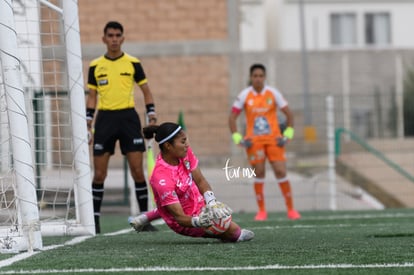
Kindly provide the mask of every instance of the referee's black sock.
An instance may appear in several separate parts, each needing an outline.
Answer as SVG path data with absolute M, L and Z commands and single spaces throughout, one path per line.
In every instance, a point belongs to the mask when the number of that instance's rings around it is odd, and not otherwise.
M 148 190 L 147 185 L 145 181 L 141 182 L 135 182 L 135 191 L 138 204 L 140 211 L 140 212 L 144 212 L 148 211 Z
M 93 204 L 94 212 L 95 228 L 96 234 L 100 234 L 100 220 L 99 222 L 100 215 L 100 211 L 104 193 L 104 184 L 102 183 L 97 183 L 93 182 L 92 185 Z

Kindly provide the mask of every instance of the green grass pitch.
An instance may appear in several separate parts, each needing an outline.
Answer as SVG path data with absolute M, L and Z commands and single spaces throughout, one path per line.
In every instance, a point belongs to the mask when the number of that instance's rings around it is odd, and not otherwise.
M 254 240 L 244 243 L 221 243 L 216 240 L 185 237 L 176 234 L 163 225 L 157 225 L 160 231 L 155 233 L 139 233 L 129 230 L 126 215 L 102 215 L 102 234 L 74 244 L 67 243 L 75 237 L 44 237 L 44 245 L 46 249 L 22 260 L 17 260 L 11 264 L 5 264 L 18 256 L 13 254 L 0 254 L 0 274 L 136 274 L 140 272 L 147 272 L 154 274 L 318 274 L 414 274 L 414 211 L 410 209 L 390 209 L 378 211 L 332 211 L 302 212 L 302 220 L 296 221 L 287 220 L 284 213 L 270 213 L 268 222 L 253 222 L 253 214 L 235 214 L 233 219 L 243 227 L 253 230 L 256 235 Z

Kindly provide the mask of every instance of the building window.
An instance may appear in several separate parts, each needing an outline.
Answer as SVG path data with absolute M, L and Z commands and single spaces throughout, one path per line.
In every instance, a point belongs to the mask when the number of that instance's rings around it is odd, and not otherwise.
M 355 45 L 357 41 L 356 36 L 357 38 L 356 29 L 356 15 L 353 13 L 335 13 L 330 15 L 331 31 L 331 45 Z
M 391 22 L 389 13 L 365 13 L 365 40 L 366 44 L 371 45 L 386 45 L 391 43 Z

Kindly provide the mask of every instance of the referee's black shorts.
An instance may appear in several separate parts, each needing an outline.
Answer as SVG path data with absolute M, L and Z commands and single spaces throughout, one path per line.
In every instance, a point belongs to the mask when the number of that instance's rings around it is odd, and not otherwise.
M 142 130 L 139 115 L 133 107 L 129 109 L 119 110 L 113 111 L 99 110 L 96 118 L 95 125 L 94 141 L 93 150 L 93 154 L 97 156 L 108 152 L 112 155 L 115 150 L 116 141 L 119 140 L 121 151 L 123 155 L 129 152 L 133 152 L 137 151 L 141 152 L 145 152 L 145 145 L 143 136 L 141 130 Z

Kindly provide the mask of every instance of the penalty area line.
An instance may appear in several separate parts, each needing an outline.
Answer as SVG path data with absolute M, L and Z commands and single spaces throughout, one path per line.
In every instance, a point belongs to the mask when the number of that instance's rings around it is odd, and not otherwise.
M 282 265 L 250 266 L 228 267 L 163 267 L 157 266 L 153 267 L 121 268 L 97 269 L 90 268 L 84 269 L 65 269 L 61 270 L 57 269 L 43 270 L 28 270 L 8 271 L 0 272 L 1 275 L 10 274 L 40 274 L 63 273 L 69 273 L 73 274 L 78 273 L 105 273 L 148 272 L 155 272 L 159 271 L 170 272 L 195 271 L 227 271 L 272 270 L 305 270 L 328 269 L 373 269 L 396 268 L 410 268 L 414 267 L 414 262 L 409 262 L 407 263 L 394 263 L 372 264 L 329 264 L 307 265 L 292 265 L 294 266 Z

